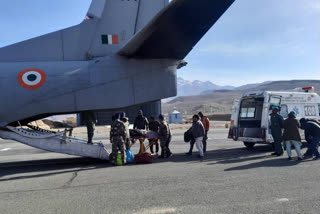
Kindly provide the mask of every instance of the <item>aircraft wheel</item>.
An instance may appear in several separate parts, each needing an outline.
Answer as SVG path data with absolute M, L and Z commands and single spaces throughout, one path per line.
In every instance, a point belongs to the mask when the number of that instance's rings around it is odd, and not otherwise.
M 256 143 L 247 142 L 243 142 L 247 149 L 253 149 L 253 148 L 255 144 Z

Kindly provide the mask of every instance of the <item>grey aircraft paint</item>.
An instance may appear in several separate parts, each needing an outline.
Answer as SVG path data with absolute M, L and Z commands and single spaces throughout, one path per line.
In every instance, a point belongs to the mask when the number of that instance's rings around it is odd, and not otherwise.
M 87 110 L 111 110 L 158 101 L 164 98 L 175 96 L 177 92 L 176 79 L 176 70 L 184 64 L 183 59 L 193 47 L 228 8 L 235 0 L 222 0 L 218 1 L 206 0 L 174 0 L 168 5 L 168 0 L 151 0 L 94 0 L 91 5 L 86 20 L 79 25 L 9 46 L 0 49 L 0 126 L 4 127 L 17 121 L 28 121 L 50 115 L 68 113 L 76 113 Z

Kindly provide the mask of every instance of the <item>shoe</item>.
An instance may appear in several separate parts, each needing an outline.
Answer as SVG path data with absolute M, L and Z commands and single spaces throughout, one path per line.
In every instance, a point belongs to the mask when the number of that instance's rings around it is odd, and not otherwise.
M 165 157 L 162 155 L 157 158 L 162 159 Z
M 198 158 L 202 158 L 203 160 L 204 156 L 198 155 Z
M 292 157 L 288 157 L 289 162 L 291 159 L 292 161 Z
M 171 153 L 167 154 L 167 158 L 169 158 L 173 156 L 174 155 L 170 152 Z
M 278 154 L 275 152 L 270 154 L 272 155 L 270 156 L 276 156 Z
M 187 155 L 192 155 L 192 152 L 188 152 L 188 153 L 185 154 Z
M 93 145 L 93 143 L 91 142 L 86 143 L 89 145 Z
M 311 160 L 319 160 L 320 158 L 320 157 L 315 157 Z
M 298 161 L 302 161 L 303 159 L 299 157 L 298 156 Z
M 309 159 L 313 157 L 310 155 L 303 155 L 303 159 Z

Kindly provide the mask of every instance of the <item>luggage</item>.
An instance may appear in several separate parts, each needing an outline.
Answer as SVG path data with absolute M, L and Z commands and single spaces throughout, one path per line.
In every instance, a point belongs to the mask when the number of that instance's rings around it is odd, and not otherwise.
M 143 164 L 152 163 L 152 157 L 150 153 L 139 153 L 141 154 L 136 154 L 134 158 L 134 163 L 137 164 Z
M 184 140 L 187 144 L 189 142 L 193 139 L 192 131 L 191 127 L 190 129 L 185 132 L 184 135 Z
M 119 153 L 118 152 L 116 159 L 116 164 L 117 166 L 121 166 L 125 164 L 123 162 L 122 159 L 122 155 Z
M 134 159 L 134 156 L 131 150 L 132 149 L 128 149 L 126 152 L 126 157 L 127 163 L 133 163 Z

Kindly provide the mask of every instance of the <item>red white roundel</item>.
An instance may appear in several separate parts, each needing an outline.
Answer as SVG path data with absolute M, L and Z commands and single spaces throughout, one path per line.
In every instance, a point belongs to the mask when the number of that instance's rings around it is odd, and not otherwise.
M 18 81 L 21 86 L 27 89 L 33 90 L 36 89 L 40 88 L 45 82 L 46 80 L 46 75 L 42 70 L 38 69 L 26 69 L 22 71 L 21 71 L 18 76 Z

